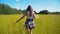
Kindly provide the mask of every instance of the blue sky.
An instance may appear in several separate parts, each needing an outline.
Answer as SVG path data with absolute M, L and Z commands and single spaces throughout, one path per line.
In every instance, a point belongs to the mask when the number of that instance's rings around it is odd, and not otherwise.
M 39 12 L 39 11 L 47 9 L 48 10 L 51 12 L 55 11 L 59 11 L 60 13 L 60 0 L 0 0 L 0 3 L 3 3 L 8 5 L 12 7 L 13 8 L 22 9 L 22 10 L 26 9 L 28 5 L 31 5 L 35 11 Z

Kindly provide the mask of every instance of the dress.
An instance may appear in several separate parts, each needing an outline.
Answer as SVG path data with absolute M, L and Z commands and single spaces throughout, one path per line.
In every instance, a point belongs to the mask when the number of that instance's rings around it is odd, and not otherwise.
M 26 17 L 27 15 L 26 23 L 25 24 L 27 29 L 33 29 L 35 26 L 33 19 L 33 17 L 31 17 L 29 12 L 28 10 Z

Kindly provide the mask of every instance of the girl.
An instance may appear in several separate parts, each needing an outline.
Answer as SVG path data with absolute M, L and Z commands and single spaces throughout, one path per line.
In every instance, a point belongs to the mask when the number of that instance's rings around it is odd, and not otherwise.
M 29 5 L 26 11 L 26 15 L 25 13 L 21 18 L 16 21 L 16 23 L 20 21 L 20 20 L 26 16 L 27 16 L 25 25 L 27 30 L 28 30 L 28 33 L 31 34 L 32 34 L 32 29 L 33 29 L 35 25 L 34 26 L 33 18 L 35 18 L 35 15 L 31 6 Z

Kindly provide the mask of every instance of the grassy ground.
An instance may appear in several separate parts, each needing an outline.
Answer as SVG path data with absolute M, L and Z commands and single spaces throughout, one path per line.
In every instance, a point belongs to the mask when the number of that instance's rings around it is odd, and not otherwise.
M 33 30 L 33 34 L 60 34 L 60 15 L 39 15 L 37 16 L 39 17 L 34 20 L 35 24 L 35 28 Z M 25 26 L 26 17 L 22 19 L 22 20 L 17 23 L 16 24 L 16 20 L 20 18 L 22 15 L 0 15 L 0 34 L 27 34 L 27 32 Z

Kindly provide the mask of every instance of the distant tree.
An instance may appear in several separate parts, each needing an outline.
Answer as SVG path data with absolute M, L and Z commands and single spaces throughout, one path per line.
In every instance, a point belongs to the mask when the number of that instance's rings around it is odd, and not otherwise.
M 55 11 L 53 12 L 49 12 L 49 14 L 60 14 L 60 12 L 59 11 Z
M 22 14 L 23 12 L 23 10 L 19 9 L 18 12 L 18 14 Z
M 0 14 L 21 14 L 22 12 L 22 10 L 21 9 L 17 10 L 16 8 L 12 8 L 9 6 L 5 4 L 0 4 Z
M 60 12 L 54 12 L 51 14 L 60 14 Z
M 39 14 L 35 11 L 34 10 L 35 14 Z
M 10 7 L 9 6 L 4 4 L 0 4 L 0 8 L 1 6 L 0 11 L 1 9 L 0 14 L 7 14 L 8 13 L 9 15 L 10 11 L 9 13 L 10 9 Z
M 56 12 L 56 14 L 60 14 L 60 12 Z
M 21 13 L 26 14 L 26 10 L 20 10 L 22 9 L 17 10 L 16 8 L 12 8 L 8 5 L 4 4 L 0 4 L 0 14 L 23 14 Z M 33 11 L 37 14 L 60 14 L 60 12 L 59 11 L 51 12 L 47 10 L 43 10 L 38 13 L 35 11 Z
M 40 14 L 48 14 L 49 13 L 48 10 L 43 10 L 38 13 Z

